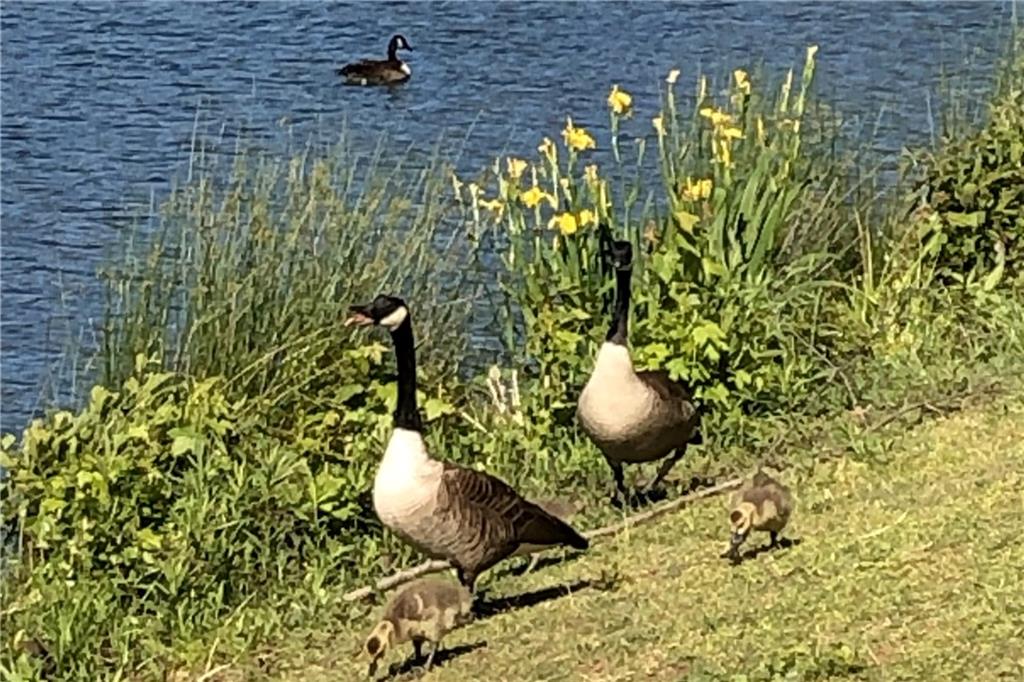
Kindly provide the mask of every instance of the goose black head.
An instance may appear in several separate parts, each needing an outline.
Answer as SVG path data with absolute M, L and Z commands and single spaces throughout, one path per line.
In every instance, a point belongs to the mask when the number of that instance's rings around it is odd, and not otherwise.
M 349 316 L 345 322 L 345 326 L 353 325 L 362 326 L 376 325 L 385 327 L 390 331 L 394 331 L 404 323 L 408 317 L 409 311 L 405 302 L 397 297 L 385 295 L 378 295 L 371 303 L 363 305 L 350 305 L 349 310 Z
M 617 240 L 611 246 L 610 253 L 613 266 L 617 271 L 621 271 L 630 270 L 632 266 L 632 247 L 630 242 L 622 240 Z
M 393 55 L 400 49 L 411 51 L 413 51 L 413 49 L 404 36 L 400 34 L 396 34 L 389 40 L 388 51 L 389 55 Z

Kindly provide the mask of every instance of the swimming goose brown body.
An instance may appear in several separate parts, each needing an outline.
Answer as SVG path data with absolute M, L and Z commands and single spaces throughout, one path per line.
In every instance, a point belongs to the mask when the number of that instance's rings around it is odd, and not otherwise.
M 416 580 L 396 592 L 389 601 L 380 620 L 366 640 L 363 650 L 370 659 L 369 675 L 374 676 L 379 661 L 389 649 L 407 642 L 412 642 L 416 659 L 422 658 L 422 647 L 424 643 L 430 644 L 430 652 L 425 664 L 426 671 L 430 669 L 443 637 L 452 630 L 472 620 L 471 610 L 472 597 L 464 587 L 439 578 L 434 577 Z
M 650 462 L 666 458 L 654 479 L 638 497 L 655 488 L 684 454 L 688 445 L 702 443 L 698 412 L 689 389 L 680 382 L 672 380 L 666 371 L 636 371 L 627 345 L 632 259 L 632 247 L 628 242 L 620 241 L 612 244 L 612 257 L 616 275 L 617 291 L 614 317 L 605 341 L 599 349 L 594 368 L 580 396 L 577 407 L 577 417 L 582 429 L 601 451 L 612 469 L 616 487 L 613 503 L 629 497 L 624 481 L 623 464 Z
M 364 59 L 347 65 L 338 69 L 338 74 L 345 78 L 347 85 L 394 85 L 408 80 L 411 75 L 411 69 L 407 63 L 397 57 L 398 49 L 413 50 L 403 35 L 397 34 L 390 39 L 388 46 L 387 60 L 380 60 Z
M 349 323 L 381 325 L 388 329 L 394 342 L 398 364 L 398 399 L 394 417 L 394 429 L 374 481 L 372 503 L 382 523 L 404 540 L 430 557 L 448 560 L 456 569 L 460 582 L 472 592 L 479 575 L 523 546 L 547 547 L 563 545 L 585 550 L 589 543 L 565 522 L 524 498 L 505 482 L 489 474 L 431 457 L 426 448 L 416 401 L 415 358 L 411 318 L 405 302 L 393 297 L 379 296 L 371 304 L 351 307 Z

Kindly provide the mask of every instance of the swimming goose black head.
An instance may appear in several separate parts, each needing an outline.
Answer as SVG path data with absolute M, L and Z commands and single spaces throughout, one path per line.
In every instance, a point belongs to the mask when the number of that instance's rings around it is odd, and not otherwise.
M 390 40 L 388 46 L 388 60 L 397 61 L 397 51 L 401 49 L 413 51 L 413 49 L 404 36 L 400 34 L 395 34 Z

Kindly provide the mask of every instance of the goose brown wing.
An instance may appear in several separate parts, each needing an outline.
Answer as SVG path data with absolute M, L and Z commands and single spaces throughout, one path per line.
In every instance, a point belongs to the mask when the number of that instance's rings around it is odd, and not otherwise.
M 697 445 L 703 444 L 703 439 L 699 424 L 698 408 L 693 402 L 693 393 L 685 383 L 671 378 L 667 371 L 661 370 L 646 370 L 637 372 L 637 377 L 657 394 L 662 401 L 674 407 L 669 410 L 683 420 L 678 426 L 685 426 L 689 433 L 688 442 Z
M 588 545 L 587 541 L 567 524 L 524 498 L 505 482 L 489 474 L 446 462 L 439 497 L 439 512 L 461 524 L 480 553 L 500 558 L 508 555 L 521 543 L 544 545 L 566 544 L 584 550 Z
M 637 377 L 656 392 L 664 400 L 669 400 L 681 402 L 692 400 L 692 392 L 683 382 L 672 379 L 666 370 L 647 370 L 637 372 Z
M 367 59 L 364 59 L 348 64 L 338 69 L 339 75 L 347 76 L 350 75 L 370 75 L 380 70 L 382 66 L 387 63 L 379 60 Z

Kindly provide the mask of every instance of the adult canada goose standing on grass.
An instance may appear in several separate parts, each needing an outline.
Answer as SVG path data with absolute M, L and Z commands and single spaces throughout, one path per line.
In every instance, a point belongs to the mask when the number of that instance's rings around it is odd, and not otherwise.
M 494 476 L 452 463 L 433 459 L 426 450 L 416 396 L 416 369 L 412 322 L 408 306 L 399 298 L 381 295 L 368 304 L 351 306 L 346 324 L 382 326 L 390 332 L 396 352 L 398 375 L 397 405 L 394 414 L 394 428 L 374 481 L 372 503 L 382 523 L 406 541 L 429 556 L 448 560 L 456 569 L 460 582 L 472 593 L 479 574 L 516 552 L 520 545 L 539 546 L 567 545 L 580 550 L 588 549 L 588 541 L 563 521 L 523 498 L 507 484 Z
M 413 50 L 405 38 L 399 34 L 395 34 L 389 41 L 386 60 L 379 60 L 365 59 L 349 64 L 338 69 L 338 74 L 345 78 L 348 85 L 386 85 L 397 84 L 408 80 L 411 75 L 411 69 L 407 63 L 398 58 L 397 53 L 398 49 Z
M 623 464 L 651 462 L 667 457 L 660 467 L 655 478 L 643 489 L 636 492 L 633 500 L 639 504 L 659 485 L 675 463 L 684 455 L 688 444 L 702 444 L 698 411 L 686 386 L 674 380 L 664 371 L 635 371 L 627 345 L 632 265 L 632 247 L 628 241 L 614 241 L 608 250 L 615 271 L 617 294 L 612 322 L 605 341 L 600 347 L 593 371 L 580 396 L 577 408 L 577 417 L 583 430 L 602 452 L 612 470 L 616 487 L 611 500 L 617 506 L 631 500 L 624 481 Z

